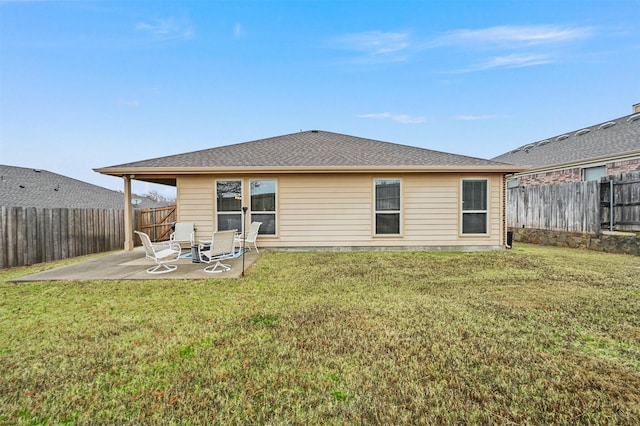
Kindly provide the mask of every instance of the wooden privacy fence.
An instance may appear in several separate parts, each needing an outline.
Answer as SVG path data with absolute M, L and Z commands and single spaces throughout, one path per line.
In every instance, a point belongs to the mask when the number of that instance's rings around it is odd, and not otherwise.
M 640 231 L 640 172 L 603 178 L 601 182 L 593 181 L 511 188 L 507 190 L 507 226 L 513 228 L 526 228 L 585 233 L 599 233 L 601 228 L 615 230 Z M 610 206 L 612 198 L 614 207 L 612 219 Z
M 123 248 L 125 239 L 124 230 L 124 210 L 112 209 L 78 209 L 22 207 L 0 207 L 0 269 L 51 261 Z
M 633 231 L 640 230 L 640 172 L 623 175 L 625 179 L 613 177 L 603 179 L 600 185 L 600 205 L 602 213 L 602 217 L 601 228 L 610 230 Z
M 176 205 L 164 207 L 142 210 L 138 211 L 138 226 L 136 229 L 149 235 L 152 241 L 167 241 L 172 231 L 172 226 L 176 219 Z

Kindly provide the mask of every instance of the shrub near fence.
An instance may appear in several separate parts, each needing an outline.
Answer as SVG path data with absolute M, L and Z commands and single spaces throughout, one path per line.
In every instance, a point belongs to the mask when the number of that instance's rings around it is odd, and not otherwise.
M 124 247 L 124 210 L 110 209 L 78 209 L 22 207 L 0 207 L 0 269 L 53 261 L 78 256 L 120 249 Z

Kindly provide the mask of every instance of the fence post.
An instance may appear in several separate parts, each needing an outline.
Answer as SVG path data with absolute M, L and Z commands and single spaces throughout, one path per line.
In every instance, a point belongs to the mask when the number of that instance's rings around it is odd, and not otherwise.
M 609 220 L 609 231 L 613 231 L 614 227 L 614 180 L 612 177 L 609 182 L 610 186 L 610 201 Z

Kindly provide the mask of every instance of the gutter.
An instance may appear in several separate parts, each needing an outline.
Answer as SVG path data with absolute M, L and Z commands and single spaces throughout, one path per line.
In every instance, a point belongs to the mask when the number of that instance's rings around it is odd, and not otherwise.
M 200 167 L 196 168 L 188 167 L 115 167 L 97 168 L 92 170 L 102 174 L 116 176 L 136 175 L 136 178 L 144 176 L 163 176 L 170 177 L 178 175 L 211 174 L 246 174 L 250 173 L 259 174 L 313 174 L 344 173 L 348 174 L 369 173 L 467 173 L 475 172 L 482 173 L 515 173 L 527 171 L 530 167 L 505 164 L 493 166 L 354 166 L 302 167 L 304 166 L 282 167 L 254 166 L 250 167 Z

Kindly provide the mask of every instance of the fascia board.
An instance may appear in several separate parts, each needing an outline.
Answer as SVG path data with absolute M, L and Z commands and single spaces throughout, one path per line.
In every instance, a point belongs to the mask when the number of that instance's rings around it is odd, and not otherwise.
M 197 168 L 187 167 L 110 167 L 93 169 L 99 173 L 115 176 L 138 175 L 156 176 L 160 175 L 165 176 L 205 174 L 307 174 L 330 173 L 382 173 L 391 172 L 396 173 L 400 172 L 407 173 L 457 173 L 461 172 L 514 173 L 527 171 L 530 167 L 504 164 L 506 165 L 476 166 L 390 166 L 372 167 L 368 166 L 352 167 L 244 167 L 227 167 L 223 168 L 217 167 L 201 167 Z

